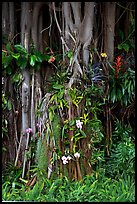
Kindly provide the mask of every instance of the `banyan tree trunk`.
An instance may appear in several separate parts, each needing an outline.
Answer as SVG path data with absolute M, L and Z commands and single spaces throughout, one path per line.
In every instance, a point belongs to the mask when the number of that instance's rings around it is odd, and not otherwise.
M 104 20 L 103 18 L 104 26 L 104 36 L 103 34 L 104 42 L 104 52 L 106 52 L 108 57 L 108 60 L 111 62 L 113 62 L 114 56 L 114 44 L 115 28 L 115 9 L 116 5 L 115 4 L 117 3 L 113 2 L 104 2 L 103 6 L 104 16 L 103 14 Z
M 26 129 L 30 127 L 30 72 L 27 66 L 22 72 L 23 79 L 24 79 L 22 83 L 22 141 L 20 141 L 21 143 L 21 150 L 22 160 L 24 168 L 23 169 L 22 178 L 24 177 L 25 173 L 26 158 L 25 153 L 26 146 L 28 138 L 27 137 Z M 30 35 L 31 21 L 31 16 L 30 9 L 31 11 L 30 3 L 28 2 L 22 2 L 21 5 L 21 45 L 25 47 L 28 52 L 29 50 Z
M 114 58 L 114 44 L 115 26 L 115 6 L 116 8 L 115 2 L 104 2 L 103 5 L 103 15 L 104 35 L 103 34 L 104 42 L 104 52 L 106 52 L 108 57 L 109 62 L 113 62 Z M 111 116 L 110 105 L 108 99 L 106 102 L 105 112 L 106 122 L 106 147 L 108 157 L 109 155 L 109 146 L 111 142 L 112 138 L 112 133 Z M 106 65 L 106 75 L 110 76 L 109 75 L 109 67 L 107 63 Z M 107 95 L 109 88 L 109 80 L 106 85 L 107 86 L 106 90 L 107 90 L 106 96 Z
M 13 162 L 15 157 L 16 152 L 17 138 L 17 129 L 15 119 L 15 115 L 16 99 L 15 94 L 13 90 L 14 89 L 13 84 L 11 80 L 10 76 L 7 78 L 8 80 L 5 79 L 5 89 L 7 90 L 3 90 L 7 93 L 8 93 L 8 96 L 12 105 L 12 109 L 7 111 L 10 112 L 6 115 L 8 115 L 7 122 L 8 120 L 8 135 L 2 140 L 6 140 L 4 142 L 6 145 L 7 151 L 3 153 L 2 157 L 7 159 L 4 162 L 3 160 L 4 164 L 5 164 L 9 161 L 9 162 Z M 9 42 L 13 42 L 15 31 L 15 23 L 14 6 L 14 2 L 2 2 L 2 33 L 3 35 Z M 3 167 L 4 170 L 5 166 L 5 165 Z M 2 48 L 5 49 L 5 47 Z M 6 156 L 3 155 L 6 154 Z
M 70 121 L 74 119 L 75 116 L 76 118 L 74 105 L 71 101 L 71 98 L 68 96 L 67 89 L 74 87 L 75 87 L 77 81 L 84 73 L 87 68 L 89 61 L 90 46 L 93 36 L 94 14 L 94 2 L 86 2 L 83 4 L 80 2 L 63 2 L 62 5 L 63 26 L 61 31 L 55 11 L 55 3 L 53 3 L 54 13 L 55 18 L 56 20 L 57 26 L 61 35 L 62 42 L 62 46 L 64 51 L 73 51 L 73 58 L 71 62 L 66 59 L 67 64 L 68 62 L 68 67 L 67 71 L 71 71 L 72 75 L 69 82 L 66 86 L 66 98 L 68 98 L 68 102 L 69 106 L 68 111 L 68 117 Z M 74 178 L 75 180 L 79 179 L 78 180 L 82 179 L 82 176 L 79 162 L 77 159 L 76 163 L 72 161 L 69 162 L 69 166 L 68 169 L 70 178 Z M 73 146 L 73 130 L 69 130 L 68 135 L 70 143 L 70 151 L 72 154 Z M 84 4 L 84 13 L 82 13 L 82 7 Z M 92 169 L 89 167 L 89 172 L 91 173 Z M 84 66 L 81 66 L 80 61 L 82 61 L 83 65 Z M 86 163 L 86 167 L 89 165 L 85 162 Z

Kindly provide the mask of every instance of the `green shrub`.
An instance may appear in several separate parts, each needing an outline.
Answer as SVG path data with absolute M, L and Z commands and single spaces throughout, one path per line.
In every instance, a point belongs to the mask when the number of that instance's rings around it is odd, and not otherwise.
M 116 124 L 115 130 L 112 135 L 114 143 L 112 146 L 110 159 L 109 157 L 108 160 L 105 164 L 104 168 L 106 169 L 106 174 L 111 177 L 116 178 L 116 177 L 120 178 L 122 174 L 123 175 L 128 174 L 134 178 L 135 172 L 135 146 L 131 138 L 131 128 L 128 126 L 122 126 L 122 124 L 121 123 L 117 121 Z
M 21 186 L 21 188 L 18 188 L 12 189 L 10 182 L 3 184 L 2 189 L 3 187 L 3 192 L 2 196 L 4 201 L 8 200 L 15 201 L 23 201 L 56 202 L 133 202 L 135 199 L 135 185 L 130 175 L 124 177 L 119 179 L 115 179 L 109 178 L 105 176 L 100 173 L 99 177 L 97 179 L 96 176 L 96 172 L 94 172 L 92 176 L 86 176 L 80 181 L 71 181 L 66 178 L 68 177 L 58 178 L 55 180 L 51 180 L 45 179 L 40 183 L 37 182 L 33 188 Z

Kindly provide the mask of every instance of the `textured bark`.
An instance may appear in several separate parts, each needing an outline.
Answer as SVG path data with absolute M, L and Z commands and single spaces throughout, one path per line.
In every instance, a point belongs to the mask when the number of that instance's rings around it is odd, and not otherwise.
M 85 2 L 84 16 L 82 20 L 81 6 L 81 2 L 64 2 L 62 7 L 63 11 L 64 21 L 64 37 L 67 43 L 67 45 L 70 49 L 74 51 L 73 64 L 72 62 L 70 67 L 69 65 L 69 71 L 73 72 L 73 75 L 70 80 L 69 87 L 71 87 L 78 75 L 83 75 L 83 71 L 79 61 L 81 44 L 83 49 L 82 51 L 83 59 L 83 63 L 87 66 L 89 62 L 89 49 L 93 35 L 94 15 L 94 2 Z
M 40 10 L 42 6 L 42 3 L 38 2 L 35 2 L 33 7 L 33 11 L 32 24 L 32 39 L 34 44 L 37 49 L 38 49 L 38 47 L 39 43 L 38 38 L 40 34 L 38 31 L 39 25 L 39 20 Z
M 83 44 L 83 61 L 86 66 L 88 65 L 89 61 L 89 53 L 90 53 L 89 49 L 91 42 L 91 41 L 93 37 L 93 33 L 94 17 L 94 2 L 85 2 L 84 17 L 84 18 L 80 27 L 80 40 Z
M 6 156 L 7 157 L 3 156 L 3 163 L 6 164 L 8 161 L 13 162 L 15 157 L 16 151 L 16 146 L 17 142 L 16 140 L 17 134 L 16 136 L 17 132 L 15 117 L 16 98 L 15 94 L 14 93 L 14 88 L 10 78 L 9 76 L 8 79 L 6 83 L 5 84 L 5 88 L 4 92 L 6 92 L 7 93 L 9 98 L 12 105 L 12 109 L 8 111 L 8 119 L 7 117 L 8 125 L 8 135 L 3 139 L 5 140 L 4 142 L 7 149 L 7 152 L 5 152 Z M 14 31 L 15 33 L 14 26 L 15 22 L 14 21 L 14 2 L 2 2 L 2 33 L 7 39 L 7 40 L 11 42 L 14 36 Z M 5 165 L 4 166 L 5 169 Z
M 9 22 L 10 31 L 9 35 L 11 39 L 14 37 L 15 28 L 14 27 L 15 23 L 14 18 L 14 2 L 9 2 L 9 16 L 10 24 Z
M 103 12 L 104 10 L 103 17 L 104 17 L 103 21 L 104 25 L 104 52 L 106 52 L 108 57 L 108 60 L 111 62 L 113 62 L 114 58 L 114 43 L 115 25 L 115 6 L 116 8 L 115 2 L 105 2 L 103 5 Z M 112 135 L 111 115 L 111 114 L 109 101 L 106 101 L 106 121 L 106 149 L 108 157 L 110 153 L 109 151 L 109 147 Z M 109 87 L 109 83 L 106 84 L 107 93 L 106 96 L 108 93 Z M 109 75 L 109 68 L 110 67 L 106 66 L 107 70 L 106 69 L 107 73 L 105 74 Z M 111 12 L 111 16 L 110 14 Z
M 82 180 L 82 176 L 80 168 L 80 166 L 78 158 L 76 158 L 76 162 L 77 174 L 77 178 L 78 180 Z
M 104 12 L 104 16 L 103 14 L 104 20 L 104 48 L 104 52 L 106 52 L 108 56 L 109 61 L 112 62 L 114 58 L 114 43 L 115 27 L 115 2 L 105 2 L 103 6 Z
M 31 114 L 30 120 L 32 121 L 30 121 L 33 134 L 33 137 L 35 137 L 35 130 L 36 132 L 35 123 L 35 96 L 34 98 L 35 92 L 35 71 L 33 70 L 32 74 L 31 89 L 31 103 L 30 116 Z
M 81 9 L 81 2 L 64 2 L 62 7 L 64 20 L 63 35 L 69 49 L 74 51 L 73 52 L 73 58 L 71 62 L 68 62 L 69 65 L 67 71 L 71 71 L 72 75 L 66 88 L 71 88 L 73 84 L 75 87 L 76 81 L 80 78 L 78 77 L 83 76 L 83 74 L 84 70 L 80 64 L 80 60 L 81 56 L 80 53 L 82 47 L 83 64 L 87 66 L 89 62 L 89 49 L 93 36 L 94 14 L 94 2 L 85 2 L 85 6 L 84 13 L 82 16 Z M 69 165 L 68 170 L 70 178 L 74 178 L 76 180 L 81 180 L 82 176 L 80 168 L 79 162 L 77 159 L 76 164 L 76 166 L 74 162 L 69 162 Z M 70 97 L 67 97 L 67 89 L 66 92 L 66 96 L 68 99 L 69 108 L 68 111 L 68 115 L 69 121 L 73 120 L 75 116 L 74 113 L 74 108 L 72 103 Z M 70 150 L 71 154 L 73 151 L 73 142 L 72 138 L 74 134 L 72 130 L 69 130 L 69 132 Z M 90 168 L 89 172 L 91 173 L 92 169 Z M 86 163 L 86 167 L 90 167 Z
M 43 18 L 42 13 L 38 14 L 40 15 L 38 21 L 39 19 L 38 24 L 38 48 L 41 53 L 43 53 L 43 41 L 42 36 L 43 38 L 42 33 L 42 31 L 41 33 L 43 26 L 42 28 L 43 24 Z
M 21 145 L 22 162 L 22 164 L 25 159 L 25 151 L 27 140 L 27 138 L 26 129 L 30 127 L 30 73 L 27 67 L 26 69 L 22 71 L 23 80 L 22 85 L 22 133 L 23 135 Z M 31 16 L 30 9 L 31 11 L 30 3 L 28 2 L 22 2 L 21 7 L 21 44 L 25 47 L 28 52 L 29 50 L 29 46 L 31 22 Z M 22 176 L 22 179 L 24 176 L 24 169 Z
M 31 98 L 31 127 L 33 131 L 33 135 L 35 138 L 36 128 L 36 121 L 35 110 L 37 109 L 36 104 L 37 106 L 40 102 L 41 98 L 39 97 L 37 97 L 41 91 L 41 85 L 40 72 L 35 72 L 33 69 L 32 77 Z M 38 2 L 34 3 L 32 19 L 32 39 L 35 47 L 38 51 L 40 49 L 42 53 L 42 34 L 40 32 L 42 29 L 42 14 L 40 14 L 40 11 L 42 7 L 42 3 Z M 37 100 L 39 101 L 37 104 Z
M 10 14 L 6 11 L 8 11 L 8 2 L 2 2 L 2 33 L 5 35 L 9 34 L 8 33 L 8 28 L 9 24 L 8 21 L 9 23 L 9 18 L 8 14 Z

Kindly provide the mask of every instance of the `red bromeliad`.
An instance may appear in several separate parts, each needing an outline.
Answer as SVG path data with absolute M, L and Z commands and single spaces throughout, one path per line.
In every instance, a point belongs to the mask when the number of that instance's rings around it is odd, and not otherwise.
M 115 67 L 114 65 L 115 71 L 115 77 L 118 78 L 118 74 L 120 70 L 121 66 L 121 62 L 122 64 L 121 60 L 121 56 L 119 56 L 116 58 Z

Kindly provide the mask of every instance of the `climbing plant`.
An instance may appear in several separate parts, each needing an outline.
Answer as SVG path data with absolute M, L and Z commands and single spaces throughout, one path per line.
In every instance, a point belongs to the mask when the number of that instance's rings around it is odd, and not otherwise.
M 8 135 L 10 129 L 10 136 L 14 135 L 15 150 L 13 158 L 15 167 L 22 168 L 22 180 L 25 176 L 29 181 L 27 185 L 36 183 L 36 177 L 40 182 L 43 176 L 48 178 L 54 178 L 58 176 L 67 176 L 73 180 L 81 180 L 84 175 L 90 174 L 104 162 L 104 156 L 110 157 L 113 143 L 113 131 L 115 119 L 123 114 L 122 121 L 123 123 L 125 114 L 134 107 L 135 91 L 134 48 L 133 44 L 134 36 L 134 17 L 132 9 L 125 9 L 132 13 L 129 23 L 132 22 L 128 34 L 124 36 L 123 26 L 120 35 L 119 43 L 115 43 L 115 28 L 118 24 L 114 21 L 116 17 L 118 22 L 121 15 L 116 13 L 119 9 L 117 2 L 84 2 L 61 2 L 57 3 L 53 2 L 23 2 L 20 4 L 15 4 L 16 12 L 20 11 L 18 23 L 16 28 L 21 34 L 17 37 L 12 31 L 13 27 L 3 26 L 2 70 L 3 83 L 2 84 L 2 106 L 4 113 L 2 120 L 3 138 Z M 112 113 L 114 107 L 120 108 L 116 116 Z M 4 10 L 10 5 L 2 3 Z M 2 22 L 8 22 L 5 14 Z M 11 32 L 13 37 L 5 35 Z M 13 6 L 10 11 L 13 17 Z M 117 147 L 120 152 L 121 143 Z M 21 24 L 21 28 L 18 28 L 19 24 Z M 6 152 L 6 147 L 2 150 Z M 31 169 L 34 163 L 34 169 Z M 131 4 L 127 3 L 127 7 Z

